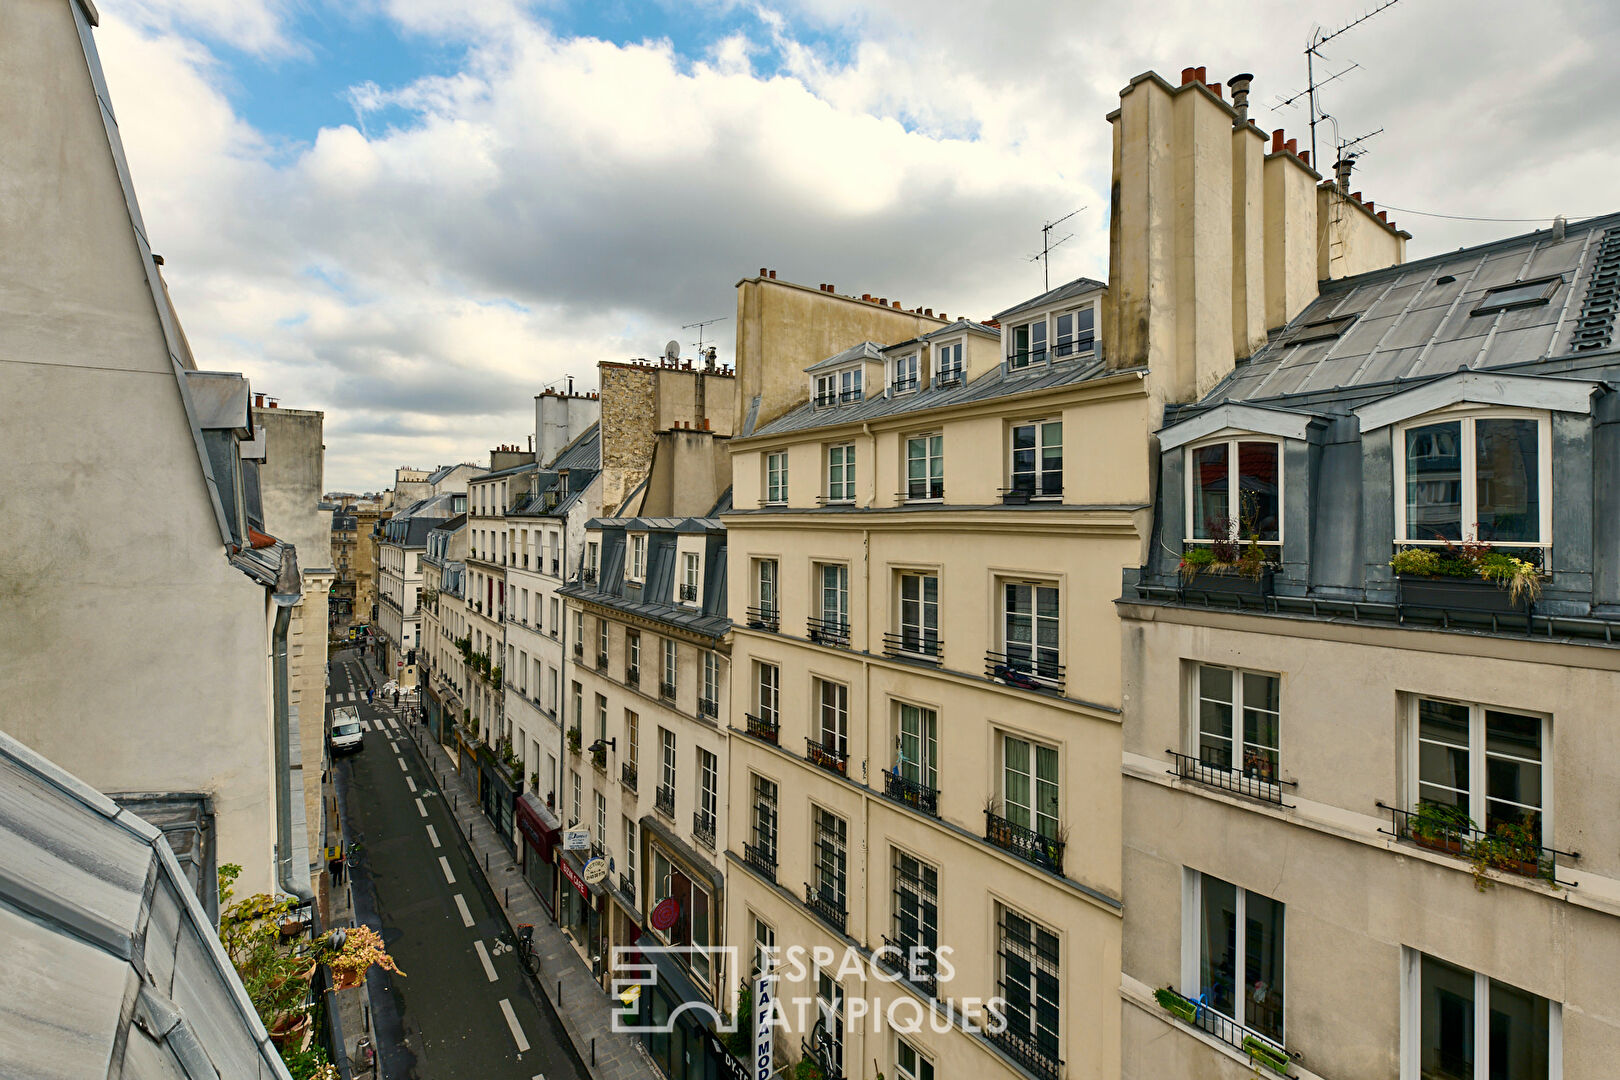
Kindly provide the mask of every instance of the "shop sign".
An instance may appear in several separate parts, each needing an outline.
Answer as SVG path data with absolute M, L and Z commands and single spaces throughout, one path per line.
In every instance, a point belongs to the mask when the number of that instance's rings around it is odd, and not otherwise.
M 558 860 L 565 877 L 572 883 L 581 896 L 589 900 L 589 892 L 587 884 L 573 868 L 567 858 Z
M 602 857 L 596 857 L 585 864 L 583 878 L 589 884 L 597 884 L 607 878 L 609 871 L 607 858 Z
M 590 835 L 588 827 L 576 826 L 566 830 L 564 834 L 564 849 L 570 851 L 590 849 Z
M 680 905 L 673 897 L 665 897 L 655 906 L 650 915 L 650 922 L 653 928 L 661 932 L 667 931 L 677 923 L 680 913 Z

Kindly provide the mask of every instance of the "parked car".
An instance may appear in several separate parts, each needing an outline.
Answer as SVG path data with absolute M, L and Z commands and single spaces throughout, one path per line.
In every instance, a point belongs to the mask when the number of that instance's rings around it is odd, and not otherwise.
M 350 705 L 333 710 L 331 727 L 328 737 L 330 754 L 335 757 L 345 753 L 355 752 L 363 748 L 363 729 L 358 717 L 358 710 Z

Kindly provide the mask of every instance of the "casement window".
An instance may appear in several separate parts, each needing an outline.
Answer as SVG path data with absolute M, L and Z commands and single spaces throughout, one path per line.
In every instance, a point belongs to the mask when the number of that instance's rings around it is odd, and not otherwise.
M 558 692 L 558 680 L 559 674 L 556 669 L 549 669 L 548 674 L 548 694 L 547 698 L 549 710 L 555 715 L 559 705 Z
M 600 547 L 598 541 L 590 541 L 586 547 L 586 557 L 585 561 L 588 579 L 594 580 L 599 569 L 600 555 Z M 555 560 L 553 562 L 555 569 Z
M 1017 1058 L 1030 1059 L 1045 1066 L 1040 1072 L 1056 1075 L 1060 1059 L 1061 959 L 1060 943 L 1057 932 L 1018 912 L 999 905 L 997 950 L 999 995 L 1003 1000 L 1006 1029 L 991 1039 L 1010 1047 Z
M 1229 1020 L 1280 1045 L 1284 1042 L 1284 956 L 1285 904 L 1214 877 L 1189 869 L 1185 875 L 1184 904 L 1193 917 L 1183 923 L 1190 938 L 1184 941 L 1182 971 L 1185 994 Z
M 1196 670 L 1197 692 L 1197 758 L 1206 765 L 1273 782 L 1277 780 L 1280 761 L 1280 681 L 1278 676 L 1211 665 L 1199 665 Z
M 637 713 L 630 710 L 625 710 L 626 750 L 627 761 L 633 770 L 637 767 L 639 759 L 639 717 Z
M 765 454 L 766 488 L 765 502 L 774 505 L 785 505 L 788 500 L 788 456 L 786 450 Z
M 853 443 L 830 446 L 827 450 L 827 500 L 833 502 L 842 502 L 853 501 L 855 497 L 855 447 Z
M 1407 761 L 1415 763 L 1409 783 L 1417 809 L 1426 802 L 1456 809 L 1479 828 L 1492 833 L 1503 825 L 1526 826 L 1539 847 L 1550 847 L 1551 772 L 1543 765 L 1551 744 L 1550 717 L 1470 704 L 1420 697 L 1412 700 Z
M 943 461 L 943 435 L 938 433 L 909 437 L 906 441 L 906 499 L 913 500 L 942 499 L 944 494 Z
M 595 736 L 596 741 L 605 741 L 607 737 L 607 715 L 608 711 L 607 698 L 601 694 L 595 694 L 596 729 Z
M 640 633 L 636 631 L 626 631 L 626 656 L 627 670 L 633 670 L 639 674 L 640 660 Z
M 638 843 L 637 824 L 631 817 L 623 817 L 623 830 L 625 849 L 625 864 L 623 876 L 630 884 L 630 895 L 633 900 L 637 892 L 638 880 L 637 868 L 638 862 Z
M 1403 947 L 1403 1056 L 1400 1080 L 1559 1080 L 1562 1076 L 1562 1013 L 1561 1004 L 1413 949 Z
M 774 664 L 755 661 L 756 687 L 755 705 L 756 715 L 769 726 L 778 725 L 780 718 L 780 668 Z
M 929 789 L 937 789 L 937 715 L 934 710 L 906 703 L 899 703 L 897 707 L 897 738 L 896 771 L 905 781 Z
M 716 755 L 698 746 L 696 753 L 698 784 L 698 813 L 701 820 L 705 822 L 710 833 L 714 831 L 717 818 L 718 778 L 718 760 Z
M 600 655 L 605 656 L 609 653 L 610 639 L 610 625 L 607 619 L 597 618 L 598 635 L 597 648 Z
M 632 580 L 639 581 L 644 580 L 646 568 L 647 536 L 643 534 L 631 535 L 631 555 L 629 573 Z
M 598 842 L 605 848 L 608 842 L 607 829 L 607 806 L 605 794 L 599 791 L 595 794 L 596 812 L 596 835 Z
M 820 901 L 836 911 L 846 910 L 847 888 L 847 824 L 844 819 L 816 805 L 813 810 L 814 852 L 813 885 Z
M 938 869 L 895 847 L 892 851 L 894 946 L 901 955 L 890 957 L 914 982 L 932 989 L 935 976 L 935 954 L 938 947 Z
M 848 583 L 848 567 L 843 564 L 819 564 L 817 569 L 819 582 L 819 618 L 828 630 L 847 634 L 849 606 Z
M 1039 678 L 1054 679 L 1059 677 L 1061 629 L 1059 590 L 1056 585 L 1030 582 L 1004 582 L 1002 621 L 1004 652 L 1008 666 Z
M 928 656 L 937 656 L 939 651 L 939 633 L 938 576 L 934 574 L 906 573 L 900 576 L 899 618 L 901 651 Z
M 702 678 L 702 686 L 699 703 L 699 713 L 712 717 L 718 717 L 718 705 L 720 674 L 720 663 L 718 655 L 711 651 L 705 651 L 703 655 Z
M 1060 816 L 1059 756 L 1056 748 L 1010 735 L 1001 738 L 1001 792 L 1005 818 L 1014 824 L 1050 839 L 1057 838 L 1061 829 Z
M 826 1031 L 831 1060 L 839 1076 L 843 1075 L 844 1055 L 844 994 L 835 977 L 817 966 L 817 1018 Z
M 776 933 L 772 926 L 756 915 L 752 915 L 754 950 L 752 973 L 773 965 L 776 948 Z
M 1047 359 L 1047 338 L 1048 328 L 1046 318 L 1042 318 L 1013 327 L 1011 336 L 1012 350 L 1010 361 L 1010 368 L 1018 369 L 1041 363 Z
M 676 789 L 677 773 L 676 737 L 674 732 L 664 728 L 659 728 L 662 751 L 662 786 L 672 792 Z
M 583 692 L 581 684 L 574 681 L 571 685 L 572 693 L 572 711 L 574 726 L 578 728 L 583 732 Z
M 572 771 L 573 784 L 572 793 L 572 816 L 570 824 L 578 824 L 581 819 L 581 813 L 583 784 L 580 774 L 576 771 Z
M 560 611 L 558 598 L 552 597 L 549 606 L 550 610 L 549 633 L 554 639 L 557 635 L 560 624 Z
M 755 563 L 754 585 L 755 589 L 755 601 L 760 613 L 768 619 L 775 615 L 777 608 L 777 595 L 778 565 L 775 559 L 757 559 Z
M 901 1038 L 896 1041 L 896 1070 L 899 1080 L 935 1080 L 935 1073 L 933 1063 L 905 1039 Z
M 1011 449 L 1011 491 L 1032 497 L 1061 497 L 1063 490 L 1062 422 L 1057 419 L 1014 424 L 1010 429 Z
M 816 678 L 818 710 L 817 734 L 823 749 L 841 759 L 848 753 L 848 688 L 845 684 Z
M 672 690 L 677 686 L 678 648 L 675 640 L 667 638 L 663 641 L 662 681 Z
M 573 629 L 574 641 L 582 647 L 585 639 L 584 630 L 585 626 L 584 615 L 580 610 L 573 612 Z
M 778 784 L 758 774 L 752 774 L 752 829 L 755 852 L 763 862 L 774 865 L 777 857 L 779 820 L 778 807 Z
M 1233 438 L 1189 448 L 1187 458 L 1190 481 L 1188 485 L 1188 541 L 1233 540 L 1271 545 L 1280 544 L 1282 499 L 1281 446 L 1277 441 L 1239 439 Z
M 942 385 L 948 385 L 960 382 L 964 378 L 963 357 L 963 345 L 960 341 L 951 344 L 936 347 L 935 352 L 936 363 L 935 370 L 935 380 Z
M 689 952 L 683 952 L 676 957 L 688 966 L 700 989 L 707 993 L 712 972 L 712 957 L 707 953 L 710 942 L 711 899 L 708 890 L 694 880 L 656 844 L 651 849 L 652 880 L 649 884 L 649 893 L 674 898 L 679 914 L 675 923 L 663 932 L 655 930 L 669 945 L 694 946 Z
M 686 602 L 696 603 L 699 595 L 698 591 L 700 567 L 700 559 L 698 554 L 694 552 L 685 552 L 683 556 L 683 568 L 682 587 L 680 599 Z
M 1400 429 L 1396 453 L 1396 512 L 1397 542 L 1419 544 L 1469 539 L 1507 546 L 1544 547 L 1551 543 L 1551 470 L 1550 425 L 1544 417 L 1508 414 L 1453 417 Z
M 817 376 L 815 402 L 816 407 L 852 403 L 863 399 L 863 369 L 855 368 Z
M 892 388 L 895 393 L 903 393 L 916 390 L 919 386 L 919 354 L 913 353 L 894 360 Z
M 1053 344 L 1053 358 L 1058 359 L 1093 351 L 1095 343 L 1094 324 L 1094 309 L 1088 306 L 1074 311 L 1061 313 L 1055 317 L 1055 332 Z

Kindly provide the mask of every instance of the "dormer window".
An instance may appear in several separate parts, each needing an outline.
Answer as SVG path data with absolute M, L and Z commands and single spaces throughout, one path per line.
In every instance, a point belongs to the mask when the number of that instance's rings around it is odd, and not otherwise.
M 934 378 L 937 385 L 946 386 L 961 384 L 964 376 L 963 359 L 963 343 L 959 341 L 949 344 L 937 346 L 935 350 L 936 361 Z
M 1025 322 L 1012 324 L 1008 338 L 1008 366 L 1011 371 L 1088 354 L 1095 350 L 1095 305 L 1088 303 L 1083 306 L 1066 311 L 1045 314 Z
M 863 400 L 863 371 L 859 367 L 816 376 L 814 403 L 816 407 L 823 407 L 851 403 Z
M 1062 313 L 1056 316 L 1053 356 L 1058 359 L 1093 351 L 1095 343 L 1094 326 L 1094 309 L 1090 306 L 1073 311 Z
M 631 557 L 629 566 L 630 578 L 637 581 L 644 580 L 646 569 L 647 537 L 645 534 L 631 535 Z
M 919 354 L 914 353 L 897 358 L 894 362 L 892 389 L 894 393 L 904 393 L 916 390 L 919 386 Z
M 1280 543 L 1282 479 L 1280 469 L 1280 444 L 1272 440 L 1230 438 L 1199 445 L 1188 450 L 1188 540 L 1205 542 L 1223 540 L 1273 545 Z
M 1047 322 L 1044 316 L 1037 320 L 1013 327 L 1012 335 L 1012 353 L 1010 365 L 1014 370 L 1045 362 L 1047 358 Z
M 1542 416 L 1500 414 L 1450 417 L 1407 426 L 1399 433 L 1396 469 L 1398 542 L 1418 544 L 1473 540 L 1494 544 L 1542 546 L 1550 542 L 1550 426 Z

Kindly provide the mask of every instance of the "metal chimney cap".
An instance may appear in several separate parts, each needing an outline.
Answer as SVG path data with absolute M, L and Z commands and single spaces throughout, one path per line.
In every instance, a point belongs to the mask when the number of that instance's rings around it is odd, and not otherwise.
M 1225 84 L 1229 87 L 1235 87 L 1241 83 L 1249 83 L 1253 81 L 1254 75 L 1250 73 L 1243 73 L 1232 76 Z

